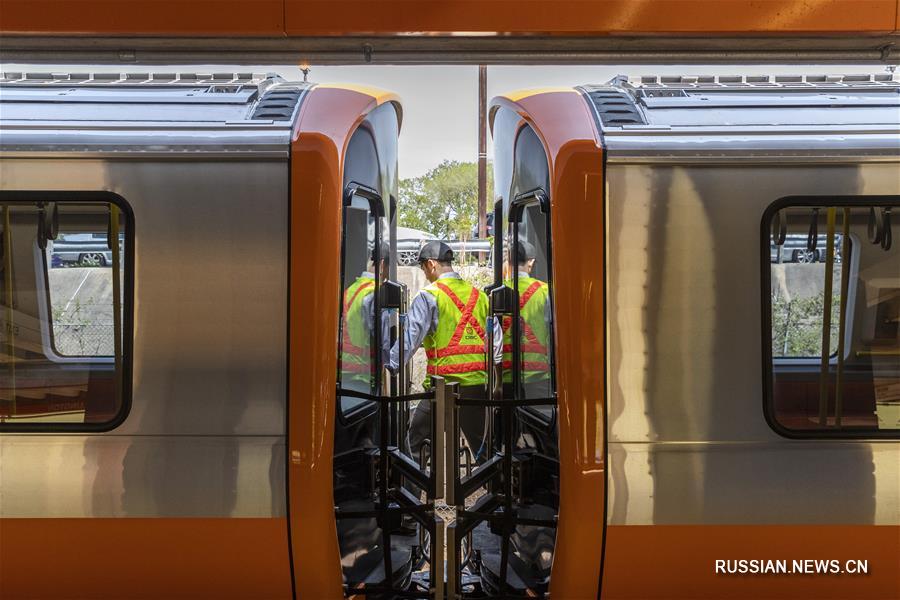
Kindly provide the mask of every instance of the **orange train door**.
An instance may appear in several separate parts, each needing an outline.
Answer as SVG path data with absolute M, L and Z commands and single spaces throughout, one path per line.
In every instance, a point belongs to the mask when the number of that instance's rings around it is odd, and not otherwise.
M 412 462 L 402 450 L 407 403 L 412 397 L 405 395 L 404 377 L 385 372 L 383 348 L 398 334 L 396 312 L 403 309 L 403 288 L 394 282 L 397 176 L 397 144 L 402 113 L 395 97 L 374 90 L 334 86 L 313 87 L 303 107 L 292 146 L 288 471 L 289 524 L 295 598 L 336 599 L 355 595 L 404 593 L 409 597 L 439 597 L 438 583 L 443 581 L 438 551 L 425 552 L 424 547 L 439 548 L 442 544 L 430 542 L 443 533 L 440 521 L 432 515 L 437 473 Z
M 574 89 L 529 96 L 500 97 L 492 102 L 491 121 L 495 150 L 495 226 L 500 233 L 495 238 L 494 284 L 489 287 L 492 313 L 503 332 L 502 352 L 498 352 L 490 384 L 494 426 L 491 449 L 498 478 L 472 508 L 457 496 L 457 521 L 448 532 L 448 591 L 466 597 L 465 545 L 459 542 L 465 533 L 478 563 L 482 590 L 489 594 L 576 599 L 598 597 L 605 525 L 605 451 L 604 404 L 605 392 L 602 155 L 586 104 Z M 455 485 L 459 497 L 471 492 L 474 485 L 466 478 Z M 484 525 L 498 540 L 477 534 Z M 560 113 L 577 117 L 559 119 Z

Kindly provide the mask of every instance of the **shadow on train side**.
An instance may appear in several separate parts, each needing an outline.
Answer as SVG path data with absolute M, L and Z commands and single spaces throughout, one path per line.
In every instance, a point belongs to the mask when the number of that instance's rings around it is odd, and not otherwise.
M 649 456 L 653 498 L 652 522 L 661 524 L 754 522 L 777 523 L 874 523 L 875 511 L 875 482 L 872 449 L 865 443 L 835 450 L 819 446 L 787 453 L 768 446 L 775 437 L 764 420 L 759 401 L 764 395 L 759 357 L 763 336 L 757 324 L 761 294 L 755 273 L 759 267 L 758 228 L 754 226 L 767 206 L 783 196 L 821 192 L 837 195 L 855 195 L 865 184 L 857 167 L 803 169 L 698 167 L 653 168 L 646 211 L 648 236 L 645 302 L 643 306 L 647 347 L 645 402 L 653 441 L 702 442 L 682 449 L 660 446 Z M 827 504 L 812 500 L 828 496 Z

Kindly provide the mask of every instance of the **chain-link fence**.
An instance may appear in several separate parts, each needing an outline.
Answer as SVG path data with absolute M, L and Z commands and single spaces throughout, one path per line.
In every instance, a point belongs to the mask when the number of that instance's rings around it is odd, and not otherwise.
M 63 356 L 112 356 L 114 352 L 114 323 L 64 323 L 53 321 L 53 328 L 54 345 L 57 353 Z

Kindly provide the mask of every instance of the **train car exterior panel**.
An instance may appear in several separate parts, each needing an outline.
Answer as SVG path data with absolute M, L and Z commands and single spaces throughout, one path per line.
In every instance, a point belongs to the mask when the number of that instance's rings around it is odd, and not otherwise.
M 183 162 L 161 161 L 26 160 L 5 158 L 0 169 L 4 190 L 112 191 L 127 200 L 135 215 L 135 278 L 133 394 L 131 413 L 115 434 L 259 435 L 284 436 L 287 263 L 287 161 L 242 161 L 238 173 L 231 162 L 195 160 Z
M 896 557 L 900 551 L 900 538 L 897 534 L 897 527 L 837 525 L 824 526 L 780 525 L 743 526 L 736 525 L 706 526 L 657 526 L 609 526 L 602 592 L 603 600 L 643 600 L 651 598 L 670 600 L 713 600 L 724 598 L 743 600 L 797 600 L 889 599 L 898 597 L 900 586 L 896 576 Z M 757 574 L 716 574 L 716 561 L 736 561 L 755 560 L 760 567 L 774 570 Z M 831 568 L 843 570 L 841 574 L 822 572 Z
M 176 3 L 169 0 L 144 0 L 129 3 L 127 9 L 109 0 L 72 3 L 64 0 L 8 0 L 4 10 L 3 33 L 150 35 L 324 36 L 371 34 L 385 35 L 415 32 L 459 32 L 532 34 L 536 33 L 606 35 L 640 34 L 767 33 L 882 33 L 897 30 L 897 0 L 809 0 L 799 3 L 786 0 L 734 0 L 724 3 L 713 0 L 664 0 L 635 4 L 627 0 L 605 0 L 553 2 L 530 2 L 525 11 L 520 4 L 509 0 L 431 3 L 412 12 L 406 2 L 398 1 L 377 3 L 347 0 L 338 3 L 319 0 L 223 0 Z M 177 9 L 180 19 L 169 17 Z M 251 23 L 242 16 L 252 14 Z
M 283 599 L 292 597 L 288 552 L 287 524 L 285 518 L 46 518 L 0 519 L 0 597 L 16 599 L 68 599 L 74 596 L 110 600 L 118 599 L 153 600 L 160 598 L 185 599 L 212 597 L 227 599 L 258 598 L 268 600 Z
M 897 162 L 834 165 L 790 164 L 791 156 L 772 151 L 763 162 L 782 162 L 782 166 L 747 164 L 757 157 L 730 157 L 728 164 L 705 166 L 688 163 L 680 166 L 617 164 L 610 149 L 607 181 L 610 257 L 607 264 L 609 325 L 610 372 L 616 374 L 609 387 L 609 441 L 631 442 L 738 441 L 777 441 L 781 438 L 767 425 L 761 407 L 763 381 L 760 365 L 762 334 L 756 315 L 760 313 L 761 292 L 759 280 L 759 223 L 766 208 L 781 197 L 794 196 L 900 194 Z M 882 159 L 897 161 L 889 145 L 878 152 Z M 740 285 L 721 285 L 739 276 Z
M 85 436 L 27 435 L 3 435 L 0 444 L 4 491 L 0 505 L 0 518 L 214 517 L 285 517 L 284 437 L 250 436 L 221 437 L 217 436 L 99 435 Z
M 87 2 L 71 2 L 67 0 L 40 0 L 36 3 L 14 1 L 4 5 L 4 20 L 3 33 L 51 33 L 141 35 L 209 35 L 214 34 L 240 36 L 284 35 L 284 11 L 283 0 L 208 0 L 181 2 L 177 0 L 132 0 L 126 4 L 113 0 L 91 0 Z
M 893 598 L 900 592 L 894 565 L 900 549 L 900 469 L 897 440 L 793 440 L 782 437 L 768 424 L 763 405 L 767 384 L 760 358 L 766 338 L 761 327 L 760 224 L 767 209 L 782 197 L 838 196 L 865 205 L 867 197 L 896 198 L 900 191 L 900 148 L 895 95 L 885 89 L 879 100 L 847 90 L 831 99 L 858 105 L 840 118 L 800 99 L 795 115 L 763 116 L 772 101 L 740 100 L 717 116 L 714 111 L 691 112 L 690 94 L 705 84 L 677 81 L 668 89 L 654 80 L 645 90 L 635 87 L 639 125 L 603 128 L 607 165 L 607 283 L 609 484 L 606 557 L 602 590 L 603 598 Z M 769 558 L 788 561 L 809 559 L 868 560 L 866 576 L 823 577 L 805 573 L 756 577 L 720 575 L 715 570 L 716 559 Z M 881 250 L 850 234 L 854 252 L 842 266 L 854 274 L 861 264 L 876 264 Z M 849 298 L 849 352 L 863 349 L 853 328 L 862 329 L 866 305 Z M 654 582 L 636 586 L 641 570 L 653 568 Z M 714 90 L 705 100 L 720 103 Z M 878 92 L 878 83 L 870 82 L 868 92 Z M 652 547 L 653 566 L 644 559 Z
M 815 442 L 783 440 L 772 442 L 640 443 L 609 443 L 609 526 L 680 525 L 792 525 L 896 525 L 900 519 L 900 467 L 897 460 L 897 444 L 888 442 Z
M 87 75 L 35 85 L 16 76 L 4 77 L 4 103 L 0 187 L 11 202 L 41 202 L 40 191 L 116 194 L 129 209 L 126 282 L 134 281 L 133 299 L 125 297 L 126 320 L 132 319 L 133 349 L 123 356 L 88 355 L 80 360 L 109 367 L 128 361 L 129 410 L 102 432 L 84 433 L 76 417 L 66 434 L 50 432 L 54 424 L 28 423 L 35 433 L 21 429 L 15 401 L 22 396 L 11 368 L 3 389 L 14 400 L 0 440 L 0 463 L 3 596 L 67 597 L 72 590 L 93 597 L 258 597 L 321 596 L 303 578 L 294 586 L 291 557 L 307 571 L 319 571 L 342 597 L 339 553 L 308 552 L 311 531 L 294 527 L 296 551 L 292 556 L 290 515 L 306 509 L 304 498 L 325 500 L 328 514 L 308 513 L 326 545 L 335 541 L 330 454 L 326 456 L 327 480 L 321 489 L 295 484 L 291 498 L 299 508 L 292 512 L 287 491 L 288 337 L 288 263 L 295 260 L 294 294 L 305 297 L 322 282 L 309 278 L 308 253 L 320 248 L 309 220 L 325 213 L 321 185 L 336 175 L 335 198 L 339 215 L 348 140 L 357 128 L 366 128 L 378 151 L 370 158 L 385 198 L 396 197 L 396 157 L 401 109 L 393 96 L 367 89 L 326 86 L 312 93 L 310 85 L 251 75 L 148 74 L 111 81 Z M 29 237 L 41 234 L 20 217 L 10 237 L 17 238 L 14 284 L 22 289 L 13 314 L 43 320 L 41 272 L 50 273 L 50 254 L 28 258 Z M 75 557 L 57 570 L 55 578 L 36 583 L 36 540 Z M 310 330 L 323 331 L 328 345 L 311 348 L 334 377 L 333 336 L 320 322 L 295 315 L 293 323 L 303 323 L 304 336 L 293 348 L 306 349 Z M 305 421 L 310 399 L 324 393 L 333 412 L 334 387 L 293 394 L 296 429 L 321 427 L 322 420 Z M 29 359 L 54 369 L 47 350 L 29 338 Z M 105 548 L 115 548 L 116 557 L 103 563 L 118 572 L 106 578 L 95 563 Z M 24 391 L 44 403 L 49 385 L 41 380 Z M 28 117 L 28 103 L 46 118 L 38 123 Z M 291 133 L 308 145 L 296 144 L 292 163 Z M 368 174 L 370 165 L 359 165 L 353 177 Z M 310 192 L 292 197 L 292 185 Z M 307 93 L 318 100 L 305 111 Z M 333 137 L 337 146 L 316 145 Z M 78 96 L 57 102 L 56 94 Z M 327 300 L 337 301 L 338 284 Z M 64 87 L 45 94 L 41 87 Z M 47 421 L 47 405 L 37 415 Z
M 386 34 L 407 31 L 421 31 L 499 33 L 533 33 L 615 35 L 643 33 L 648 34 L 672 33 L 695 34 L 706 32 L 735 33 L 766 33 L 781 32 L 804 33 L 831 33 L 845 31 L 887 32 L 895 25 L 896 0 L 816 0 L 803 3 L 737 1 L 682 0 L 642 3 L 638 6 L 628 0 L 606 0 L 551 2 L 530 2 L 525 11 L 520 3 L 509 0 L 493 0 L 489 2 L 451 2 L 428 10 L 408 11 L 405 2 L 394 0 L 373 5 L 360 0 L 343 0 L 344 10 L 335 13 L 332 2 L 317 0 L 285 0 L 286 30 L 289 35 L 323 35 L 356 32 Z

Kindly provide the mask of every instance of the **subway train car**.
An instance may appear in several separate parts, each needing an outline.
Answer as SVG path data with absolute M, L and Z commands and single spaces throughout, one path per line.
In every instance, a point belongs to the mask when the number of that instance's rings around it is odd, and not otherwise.
M 483 398 L 465 397 L 436 373 L 422 392 L 411 394 L 408 368 L 388 370 L 384 347 L 403 335 L 410 296 L 396 275 L 397 140 L 402 116 L 397 98 L 372 89 L 295 83 L 249 74 L 132 74 L 125 76 L 7 74 L 0 83 L 0 176 L 3 368 L 0 389 L 0 596 L 14 598 L 106 597 L 361 598 L 880 598 L 898 595 L 898 315 L 900 267 L 891 218 L 900 197 L 900 131 L 897 77 L 647 79 L 503 96 L 492 103 L 497 231 L 487 327 L 504 329 Z M 433 401 L 430 442 L 415 456 L 406 443 L 411 407 Z M 57 261 L 69 239 L 89 239 L 110 254 L 108 265 Z M 481 440 L 460 435 L 460 416 L 481 409 L 486 421 Z M 785 258 L 801 235 L 816 261 L 794 263 Z M 748 576 L 750 559 L 793 570 Z
M 535 410 L 526 388 L 511 390 L 520 447 L 558 448 L 558 464 L 545 487 L 555 489 L 557 518 L 548 591 L 556 597 L 643 598 L 896 598 L 900 593 L 900 328 L 900 249 L 892 240 L 900 196 L 900 79 L 893 73 L 868 76 L 722 77 L 619 77 L 606 84 L 525 92 L 498 97 L 491 103 L 496 201 L 496 253 L 517 254 L 519 239 L 531 242 L 530 263 L 518 256 L 515 278 L 538 278 L 549 284 L 552 310 L 551 385 L 556 407 L 543 415 Z M 799 237 L 820 262 L 791 264 L 785 242 Z M 523 596 L 540 592 L 509 572 L 508 582 Z M 514 553 L 523 559 L 529 546 L 513 541 Z M 515 283 L 522 312 L 526 286 Z M 509 306 L 496 292 L 495 313 Z M 506 277 L 498 266 L 495 287 Z M 527 537 L 520 525 L 511 537 Z
M 324 394 L 333 408 L 342 207 L 350 183 L 371 197 L 394 198 L 397 190 L 397 144 L 402 111 L 396 97 L 374 89 L 290 82 L 271 76 L 236 73 L 192 74 L 159 73 L 118 75 L 7 73 L 0 82 L 0 206 L 2 210 L 2 365 L 0 369 L 0 598 L 254 598 L 325 597 L 316 581 L 333 578 L 342 596 L 339 548 L 331 498 L 330 436 L 325 472 L 319 454 L 323 431 L 334 437 L 334 420 L 319 413 Z M 58 259 L 72 239 L 90 242 L 111 260 L 89 263 Z M 328 489 L 322 498 L 306 492 L 322 484 Z

